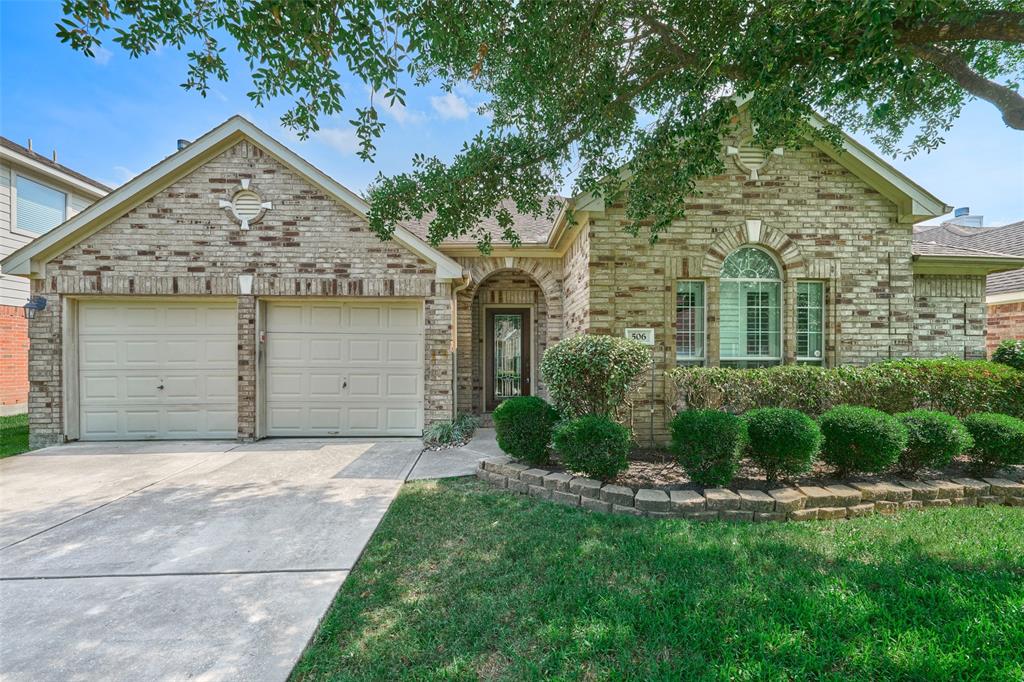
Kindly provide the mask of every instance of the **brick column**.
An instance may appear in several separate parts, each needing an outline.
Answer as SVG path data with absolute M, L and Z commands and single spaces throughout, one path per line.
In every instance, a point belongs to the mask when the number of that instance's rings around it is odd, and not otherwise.
M 247 442 L 256 438 L 256 376 L 257 366 L 256 343 L 256 298 L 251 295 L 238 296 L 237 303 L 238 327 L 238 394 L 237 398 L 238 422 L 237 438 Z
M 61 322 L 62 296 L 46 293 L 47 305 L 45 309 L 37 312 L 28 325 L 29 343 L 29 407 L 30 445 L 33 449 L 64 442 L 62 383 L 63 362 L 62 357 L 63 336 Z

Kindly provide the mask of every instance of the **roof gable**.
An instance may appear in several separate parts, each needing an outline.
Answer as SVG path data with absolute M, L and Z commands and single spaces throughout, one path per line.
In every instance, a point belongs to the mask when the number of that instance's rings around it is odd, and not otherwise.
M 239 142 L 246 139 L 261 147 L 280 162 L 365 219 L 370 208 L 365 201 L 242 117 L 235 116 L 207 133 L 185 148 L 166 158 L 50 232 L 40 237 L 12 254 L 1 263 L 4 271 L 10 274 L 38 276 L 46 262 L 144 202 L 165 188 Z M 424 259 L 435 264 L 437 279 L 461 278 L 461 266 L 412 234 L 409 230 L 400 227 L 395 230 L 394 239 Z

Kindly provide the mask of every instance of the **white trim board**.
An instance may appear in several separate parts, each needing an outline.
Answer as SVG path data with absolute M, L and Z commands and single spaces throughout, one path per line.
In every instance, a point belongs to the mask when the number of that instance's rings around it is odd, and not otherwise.
M 133 209 L 163 189 L 243 139 L 247 139 L 271 154 L 279 161 L 348 207 L 359 216 L 366 217 L 370 207 L 364 200 L 334 180 L 244 118 L 236 115 L 207 133 L 188 146 L 163 160 L 104 197 L 58 227 L 10 255 L 0 263 L 5 273 L 34 277 L 42 276 L 46 262 Z M 437 279 L 444 280 L 462 277 L 461 265 L 400 226 L 395 229 L 394 238 L 419 256 L 435 264 Z

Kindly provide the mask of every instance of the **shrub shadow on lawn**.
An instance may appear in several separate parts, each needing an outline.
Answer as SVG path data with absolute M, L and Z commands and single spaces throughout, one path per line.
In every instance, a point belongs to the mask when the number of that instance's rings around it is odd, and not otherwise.
M 297 669 L 297 679 L 401 677 L 538 678 L 723 678 L 802 677 L 918 679 L 950 678 L 1019 679 L 1024 668 L 1024 512 L 1009 508 L 956 509 L 829 523 L 762 525 L 701 524 L 598 515 L 492 491 L 463 480 L 405 487 Z

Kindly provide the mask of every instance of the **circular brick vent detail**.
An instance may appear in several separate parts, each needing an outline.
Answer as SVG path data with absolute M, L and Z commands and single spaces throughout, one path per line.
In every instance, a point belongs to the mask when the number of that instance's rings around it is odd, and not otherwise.
M 220 200 L 220 206 L 230 212 L 235 219 L 240 223 L 241 229 L 246 230 L 253 224 L 262 219 L 268 209 L 272 208 L 271 202 L 264 201 L 254 189 L 250 188 L 248 180 L 244 180 L 241 186 L 232 196 L 230 200 Z

